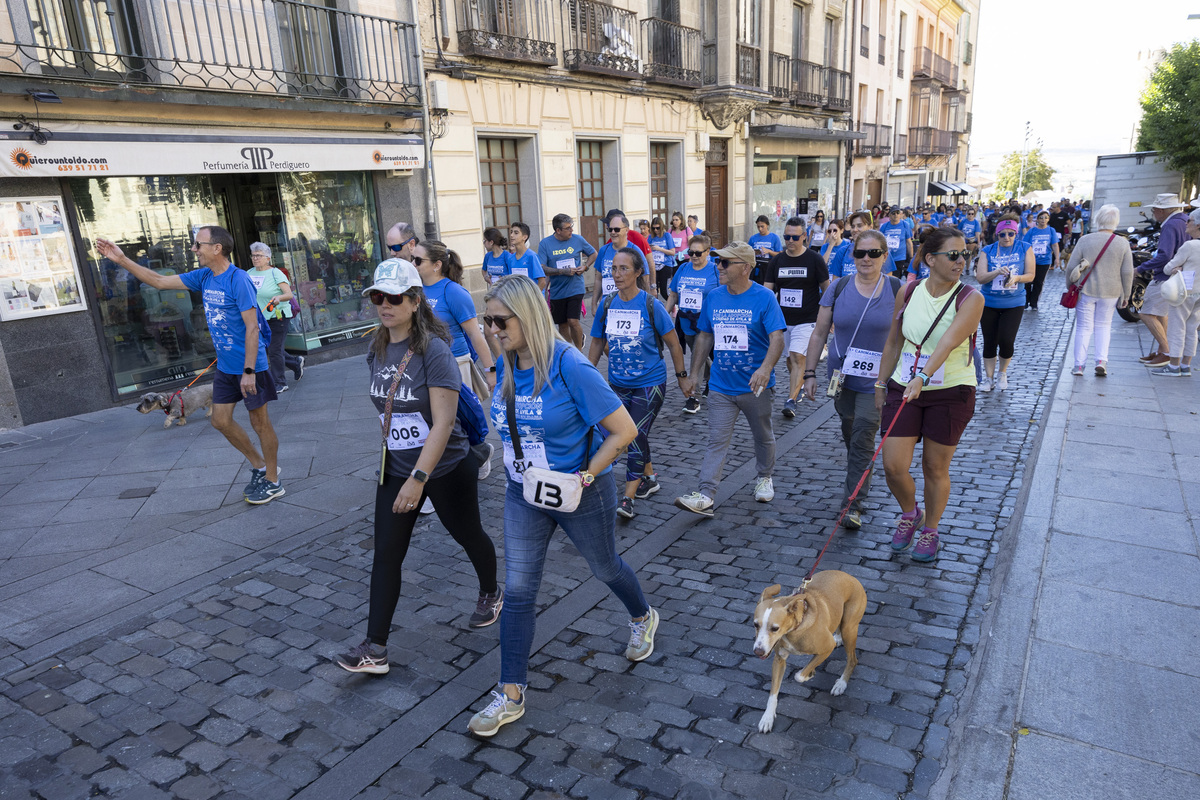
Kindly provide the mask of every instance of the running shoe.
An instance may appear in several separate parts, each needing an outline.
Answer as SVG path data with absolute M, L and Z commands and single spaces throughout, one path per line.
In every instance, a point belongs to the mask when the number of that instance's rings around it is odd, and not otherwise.
M 636 514 L 634 507 L 635 502 L 633 498 L 623 496 L 619 501 L 616 514 L 626 519 L 632 519 Z
M 695 397 L 689 397 L 685 402 L 684 409 L 684 413 L 693 414 L 697 413 L 700 408 L 700 403 Z
M 428 496 L 424 502 L 419 511 L 420 515 L 425 515 L 432 514 L 435 510 L 431 500 Z
M 521 697 L 517 700 L 510 699 L 502 689 L 491 692 L 493 700 L 487 707 L 473 716 L 468 725 L 470 732 L 483 737 L 490 737 L 496 734 L 501 727 L 522 717 L 524 713 L 524 690 L 521 690 Z
M 790 419 L 796 417 L 797 401 L 794 399 L 789 398 L 783 405 L 782 412 L 783 416 Z
M 1000 391 L 1004 391 L 1008 389 L 1008 380 L 1006 372 L 1002 371 L 997 380 L 996 388 Z
M 774 497 L 773 481 L 771 477 L 764 477 L 757 480 L 754 496 L 756 501 L 763 503 L 771 502 Z
M 689 495 L 678 497 L 674 500 L 674 505 L 679 508 L 710 518 L 714 516 L 714 501 L 707 496 L 699 492 L 694 492 Z
M 658 612 L 651 607 L 647 614 L 640 620 L 631 620 L 629 624 L 631 631 L 630 640 L 625 655 L 628 660 L 635 662 L 643 661 L 653 653 L 654 647 L 654 639 L 659 620 Z
M 479 592 L 476 608 L 469 621 L 470 626 L 474 628 L 481 628 L 491 625 L 498 619 L 503 606 L 503 589 L 498 587 L 495 593 L 490 594 Z
M 918 506 L 916 517 L 912 519 L 906 519 L 902 515 L 895 530 L 891 544 L 893 551 L 899 552 L 905 550 L 910 546 L 914 534 L 920 527 L 924 521 L 925 516 L 923 511 Z
M 282 393 L 288 391 L 290 387 L 289 386 L 285 384 L 277 388 L 277 393 Z
M 911 557 L 913 561 L 922 562 L 930 562 L 934 560 L 939 548 L 939 541 L 938 532 L 934 529 L 923 527 L 917 537 L 917 542 L 912 552 Z
M 978 387 L 978 391 L 984 393 L 988 393 L 992 391 L 993 387 L 992 381 L 988 378 L 984 377 L 982 381 L 980 381 Z
M 1192 377 L 1192 371 L 1190 365 L 1182 365 L 1180 369 L 1182 377 Z
M 1149 374 L 1153 376 L 1168 377 L 1183 377 L 1183 373 L 1181 367 L 1172 367 L 1168 364 L 1156 369 L 1152 369 Z
M 1106 369 L 1106 365 L 1102 363 L 1097 363 L 1094 370 L 1095 377 L 1107 377 L 1108 374 Z
M 302 377 L 304 373 L 305 356 L 298 356 L 298 365 L 293 371 L 295 380 L 299 381 Z
M 386 647 L 375 645 L 365 638 L 361 643 L 347 653 L 335 657 L 335 662 L 345 670 L 356 673 L 379 674 L 385 674 L 390 670 Z
M 280 482 L 273 483 L 269 481 L 264 477 L 250 494 L 244 497 L 249 504 L 265 504 L 276 498 L 281 497 L 286 494 L 286 490 L 282 486 Z
M 656 475 L 644 475 L 639 481 L 635 494 L 636 499 L 645 499 L 658 492 L 661 487 L 659 483 L 656 479 Z
M 851 508 L 845 515 L 842 521 L 842 526 L 849 530 L 857 530 L 862 527 L 861 512 L 856 508 Z
M 1076 365 L 1073 369 L 1071 374 L 1074 376 L 1082 376 L 1084 371 L 1083 365 Z
M 478 481 L 486 480 L 490 474 L 491 468 L 491 458 L 494 452 L 494 447 L 490 442 L 485 442 L 479 446 L 478 451 L 482 463 L 478 471 Z
M 265 468 L 260 469 L 256 468 L 252 468 L 250 482 L 244 487 L 243 492 L 244 497 L 250 496 L 256 488 L 259 482 L 265 479 L 266 473 Z

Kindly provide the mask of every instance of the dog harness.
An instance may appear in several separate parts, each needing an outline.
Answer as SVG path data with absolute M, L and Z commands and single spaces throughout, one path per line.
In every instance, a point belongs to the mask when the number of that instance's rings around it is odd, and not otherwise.
M 179 398 L 181 406 L 181 411 L 180 416 L 181 418 L 185 416 L 184 402 L 182 395 L 183 390 L 177 390 L 168 400 L 167 406 L 163 409 L 165 414 L 169 417 L 170 415 L 171 406 L 176 398 Z

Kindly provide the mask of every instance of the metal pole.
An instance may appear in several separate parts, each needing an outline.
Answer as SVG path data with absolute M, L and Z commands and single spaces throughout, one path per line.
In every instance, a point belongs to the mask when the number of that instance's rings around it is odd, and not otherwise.
M 413 31 L 415 42 L 415 58 L 420 101 L 422 113 L 426 182 L 425 196 L 426 206 L 425 239 L 435 239 L 438 235 L 438 223 L 436 197 L 432 160 L 432 146 L 429 103 L 424 68 L 423 48 L 421 39 L 420 16 L 417 0 L 410 0 L 411 18 L 414 26 Z

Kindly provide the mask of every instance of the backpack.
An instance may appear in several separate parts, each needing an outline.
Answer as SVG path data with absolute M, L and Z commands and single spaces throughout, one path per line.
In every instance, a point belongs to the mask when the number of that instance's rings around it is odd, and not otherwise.
M 456 417 L 471 446 L 475 446 L 483 443 L 488 433 L 488 419 L 478 397 L 470 386 L 463 382 L 460 389 Z
M 650 326 L 654 334 L 659 357 L 661 358 L 663 353 L 663 343 L 661 334 L 657 330 L 654 320 L 653 309 L 654 298 L 646 291 L 646 311 Z M 616 294 L 605 296 L 601 315 L 604 321 L 602 325 L 606 324 L 606 317 L 612 301 Z

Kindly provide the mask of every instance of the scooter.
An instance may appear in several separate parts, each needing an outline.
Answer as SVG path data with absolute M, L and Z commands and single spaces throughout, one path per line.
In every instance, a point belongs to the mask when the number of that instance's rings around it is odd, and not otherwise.
M 1140 231 L 1134 226 L 1127 227 L 1127 232 L 1132 252 L 1135 273 L 1128 303 L 1125 308 L 1118 308 L 1117 311 L 1121 318 L 1128 322 L 1140 323 L 1140 312 L 1146 290 L 1153 276 L 1149 274 L 1141 274 L 1136 271 L 1141 265 L 1153 258 L 1157 250 L 1160 231 L 1160 226 L 1152 220 L 1146 218 L 1144 214 L 1145 225 Z

